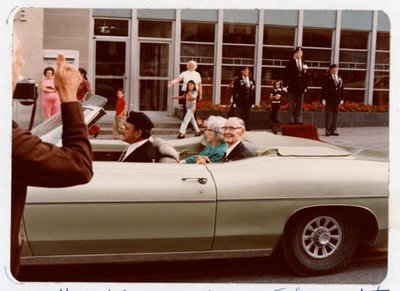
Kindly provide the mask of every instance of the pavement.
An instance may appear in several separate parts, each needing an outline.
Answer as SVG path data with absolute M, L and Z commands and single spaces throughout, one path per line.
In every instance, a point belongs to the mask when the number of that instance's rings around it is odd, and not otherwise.
M 346 127 L 342 128 L 338 128 L 337 132 L 339 133 L 339 136 L 325 136 L 325 128 L 318 128 L 319 138 L 324 141 L 332 144 L 341 146 L 344 145 L 362 148 L 371 150 L 384 152 L 389 154 L 389 127 Z

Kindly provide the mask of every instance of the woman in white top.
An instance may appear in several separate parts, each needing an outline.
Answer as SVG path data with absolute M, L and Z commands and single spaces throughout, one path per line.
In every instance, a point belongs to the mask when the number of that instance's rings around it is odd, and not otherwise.
M 202 101 L 202 84 L 201 75 L 196 71 L 197 67 L 197 63 L 193 60 L 190 60 L 187 64 L 187 70 L 181 73 L 180 74 L 177 78 L 169 82 L 169 86 L 171 86 L 182 81 L 183 82 L 181 90 L 182 92 L 186 92 L 187 89 L 187 85 L 188 81 L 193 80 L 195 84 L 197 92 L 198 92 L 198 101 Z

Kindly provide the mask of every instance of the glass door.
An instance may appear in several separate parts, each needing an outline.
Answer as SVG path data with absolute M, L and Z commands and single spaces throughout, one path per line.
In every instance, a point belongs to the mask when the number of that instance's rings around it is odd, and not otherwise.
M 104 107 L 107 110 L 115 110 L 116 98 L 116 93 L 119 88 L 124 88 L 126 97 L 128 100 L 128 82 L 125 81 L 128 79 L 127 73 L 128 74 L 127 66 L 128 62 L 127 47 L 127 40 L 104 40 L 95 40 L 95 93 L 105 97 L 109 100 Z
M 139 44 L 139 57 L 140 61 L 139 74 L 139 111 L 167 111 L 168 97 L 168 86 L 169 74 L 170 44 L 169 42 L 157 41 L 153 42 L 141 41 Z

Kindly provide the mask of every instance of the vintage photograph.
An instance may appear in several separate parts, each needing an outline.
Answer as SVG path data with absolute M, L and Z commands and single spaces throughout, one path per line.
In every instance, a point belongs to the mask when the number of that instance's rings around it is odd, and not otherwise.
M 84 288 L 90 288 L 90 283 L 117 283 L 127 291 L 135 283 L 162 283 L 197 288 L 203 284 L 228 283 L 251 285 L 292 286 L 310 286 L 316 284 L 348 285 L 357 290 L 366 284 L 377 290 L 394 290 L 384 283 L 388 273 L 389 210 L 389 125 L 392 26 L 390 17 L 384 10 L 372 9 L 166 8 L 71 8 L 19 6 L 9 15 L 12 50 L 12 108 L 11 153 L 10 241 L 8 274 L 24 290 L 34 283 L 62 282 L 62 290 L 79 281 Z

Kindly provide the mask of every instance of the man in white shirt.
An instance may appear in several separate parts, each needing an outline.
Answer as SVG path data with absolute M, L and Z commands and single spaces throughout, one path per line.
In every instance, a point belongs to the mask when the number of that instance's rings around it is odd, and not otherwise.
M 125 123 L 125 127 L 123 135 L 124 137 L 124 141 L 130 144 L 126 148 L 121 155 L 119 159 L 120 162 L 155 162 L 157 158 L 156 150 L 152 143 L 149 139 L 151 135 L 151 129 L 155 126 L 147 115 L 141 112 L 130 111 Z

